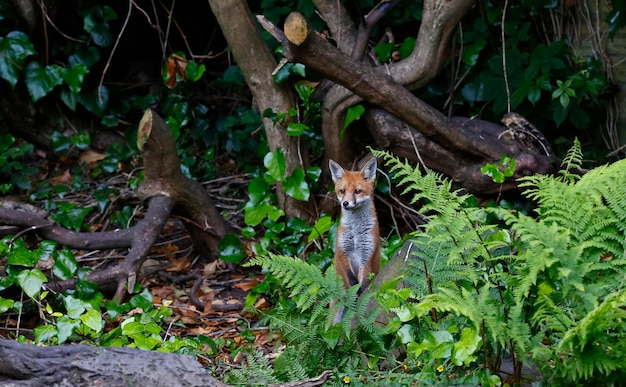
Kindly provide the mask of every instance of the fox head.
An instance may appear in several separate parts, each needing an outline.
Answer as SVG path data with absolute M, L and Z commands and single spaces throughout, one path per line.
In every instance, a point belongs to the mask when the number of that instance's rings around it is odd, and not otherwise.
M 373 200 L 374 183 L 376 175 L 377 165 L 376 159 L 373 158 L 365 164 L 360 171 L 347 171 L 336 162 L 329 159 L 329 167 L 333 181 L 335 185 L 335 190 L 338 200 L 344 210 L 351 210 L 357 208 L 363 203 Z

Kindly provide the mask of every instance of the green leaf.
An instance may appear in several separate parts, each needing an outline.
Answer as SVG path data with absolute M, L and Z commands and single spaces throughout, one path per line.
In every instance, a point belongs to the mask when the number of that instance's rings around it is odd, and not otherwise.
M 283 186 L 286 194 L 292 197 L 297 200 L 304 201 L 308 201 L 310 194 L 310 190 L 308 184 L 305 180 L 305 174 L 303 168 L 295 168 L 291 176 L 285 179 Z
M 347 109 L 346 115 L 343 127 L 344 130 L 353 122 L 359 119 L 365 111 L 365 109 L 363 105 L 359 104 L 358 105 L 352 106 Z
M 464 328 L 461 334 L 460 340 L 454 344 L 451 361 L 458 366 L 465 365 L 466 367 L 478 357 L 473 356 L 482 340 L 481 336 L 475 330 L 468 328 Z
M 71 279 L 77 272 L 79 267 L 77 262 L 72 253 L 69 249 L 65 248 L 59 252 L 55 260 L 55 264 L 53 266 L 53 272 L 55 276 L 63 280 Z
M 263 178 L 254 178 L 248 186 L 249 204 L 254 205 L 260 203 L 266 198 L 268 194 L 270 189 L 268 185 Z
M 152 302 L 153 298 L 151 293 L 146 288 L 142 292 L 132 297 L 129 303 L 135 308 L 139 307 L 145 312 L 153 309 L 153 305 Z
M 38 248 L 33 253 L 37 254 L 38 260 L 40 260 L 47 261 L 56 249 L 57 243 L 52 241 L 46 240 L 45 240 L 40 243 Z
M 36 253 L 31 251 L 24 247 L 20 247 L 10 252 L 7 256 L 7 264 L 28 267 L 32 267 L 39 261 L 39 257 Z
M 24 270 L 19 273 L 17 277 L 18 283 L 22 289 L 29 297 L 34 298 L 38 295 L 41 290 L 43 283 L 47 282 L 46 276 L 38 269 L 33 269 L 29 270 Z
M 43 67 L 37 61 L 32 61 L 26 66 L 25 73 L 25 82 L 29 93 L 34 103 L 52 91 L 57 86 L 63 82 L 62 75 L 63 70 L 60 66 L 54 65 Z
M 296 122 L 290 122 L 287 127 L 287 134 L 290 136 L 299 136 L 307 130 L 309 129 L 309 126 L 305 124 Z
M 80 319 L 84 325 L 88 327 L 95 332 L 98 333 L 102 330 L 102 318 L 101 314 L 97 311 L 92 309 L 87 311 L 87 312 L 80 316 Z
M 110 31 L 109 24 L 104 20 L 103 13 L 100 7 L 94 7 L 91 12 L 84 17 L 84 30 L 89 33 L 95 44 L 101 47 L 108 47 L 112 45 L 113 41 Z
M 21 71 L 27 57 L 36 53 L 36 52 L 27 34 L 20 31 L 13 31 L 8 33 L 5 37 L 0 37 L 0 76 L 7 81 L 13 89 L 17 83 Z
M 273 220 L 277 220 L 279 218 L 284 215 L 284 211 L 271 204 L 266 202 L 255 204 L 248 202 L 244 208 L 244 219 L 245 223 L 249 226 L 255 226 L 259 224 L 267 217 Z
M 75 319 L 79 318 L 86 310 L 86 304 L 83 300 L 78 299 L 71 295 L 68 295 L 63 298 L 63 302 L 66 310 L 69 317 Z
M 239 239 L 235 234 L 226 234 L 222 239 L 219 244 L 219 252 L 218 257 L 223 260 L 227 262 L 235 263 L 239 263 L 246 257 L 245 248 Z
M 62 72 L 62 77 L 64 81 L 68 86 L 70 91 L 74 94 L 79 94 L 81 90 L 83 84 L 84 78 L 88 71 L 86 66 L 82 63 L 78 63 L 73 66 L 64 68 Z
M 286 165 L 285 158 L 281 149 L 277 150 L 279 151 L 273 152 L 268 152 L 264 158 L 264 165 L 268 170 L 267 174 L 272 177 L 276 181 L 283 181 L 285 173 Z
M 500 171 L 498 164 L 488 163 L 481 168 L 481 173 L 492 178 L 492 180 L 496 183 L 501 184 L 503 183 L 505 178 L 504 174 Z
M 320 217 L 313 227 L 308 237 L 308 241 L 309 243 L 322 235 L 328 231 L 329 231 L 333 223 L 332 217 L 328 215 L 325 215 Z
M 94 46 L 88 47 L 84 45 L 79 45 L 81 46 L 76 47 L 74 54 L 70 55 L 68 61 L 69 65 L 74 66 L 80 64 L 84 65 L 88 69 L 95 65 L 100 59 L 100 53 L 98 48 Z
M 342 328 L 340 324 L 336 324 L 325 330 L 321 331 L 321 336 L 326 343 L 330 348 L 335 348 L 341 336 Z
M 80 149 L 83 150 L 87 149 L 91 144 L 90 134 L 86 131 L 79 131 L 71 138 L 70 143 Z
M 74 332 L 74 331 L 80 327 L 80 320 L 76 319 L 73 319 L 66 315 L 62 315 L 57 321 L 56 325 L 58 332 L 57 336 L 59 341 L 58 344 L 63 344 Z
M 541 90 L 538 86 L 534 85 L 529 88 L 527 95 L 528 100 L 534 105 L 540 99 L 541 95 Z
M 92 282 L 85 280 L 79 280 L 75 282 L 75 286 L 78 293 L 79 298 L 82 300 L 91 300 L 96 294 L 99 288 L 98 283 Z
M 10 299 L 7 299 L 0 297 L 0 314 L 4 313 L 13 307 L 14 303 L 14 300 Z
M 381 62 L 387 62 L 391 56 L 392 53 L 395 49 L 395 44 L 393 43 L 381 43 L 375 46 L 375 52 Z
M 200 64 L 200 66 L 198 63 L 193 61 L 189 61 L 186 67 L 185 72 L 186 79 L 189 81 L 194 82 L 198 81 L 202 76 L 205 73 L 206 69 L 204 64 Z
M 52 325 L 44 325 L 34 328 L 33 333 L 35 337 L 35 343 L 41 343 L 47 341 L 57 336 L 58 332 L 57 328 Z
M 152 335 L 150 336 L 131 336 L 139 349 L 147 350 L 151 350 L 155 347 L 163 342 L 162 338 L 160 336 Z
M 53 151 L 59 153 L 63 153 L 69 150 L 71 146 L 70 140 L 55 130 L 51 135 L 50 139 L 51 143 L 51 147 Z
M 85 107 L 88 111 L 99 117 L 104 116 L 109 99 L 109 94 L 108 90 L 105 85 L 99 88 L 95 88 L 87 90 L 83 90 L 80 94 L 78 99 L 79 103 Z

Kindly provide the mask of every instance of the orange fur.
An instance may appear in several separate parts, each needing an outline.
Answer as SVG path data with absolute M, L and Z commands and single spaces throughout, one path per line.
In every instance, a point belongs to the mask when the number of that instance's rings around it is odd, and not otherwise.
M 369 284 L 369 273 L 378 274 L 380 267 L 380 244 L 379 225 L 374 204 L 374 186 L 376 174 L 376 160 L 372 159 L 359 171 L 346 171 L 337 163 L 330 159 L 329 165 L 338 200 L 341 206 L 341 219 L 337 230 L 335 257 L 335 270 L 342 277 L 345 287 L 349 288 L 357 283 L 361 285 L 359 292 L 363 292 Z

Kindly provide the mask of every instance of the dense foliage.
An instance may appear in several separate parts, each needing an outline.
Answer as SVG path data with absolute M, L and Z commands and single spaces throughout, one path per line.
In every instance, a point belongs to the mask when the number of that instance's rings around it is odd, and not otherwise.
M 503 25 L 501 2 L 482 1 L 465 18 L 457 34 L 458 55 L 432 84 L 416 93 L 428 103 L 451 114 L 497 121 L 509 107 L 532 120 L 565 155 L 564 172 L 557 177 L 533 176 L 522 180 L 526 202 L 537 205 L 532 213 L 503 202 L 484 208 L 471 196 L 452 189 L 450 180 L 430 171 L 423 173 L 381 151 L 375 154 L 388 160 L 389 172 L 428 221 L 424 228 L 386 241 L 385 258 L 390 258 L 402 242 L 412 246 L 405 279 L 392 281 L 358 299 L 356 289 L 343 289 L 331 266 L 336 219 L 323 214 L 313 226 L 298 218 L 286 219 L 276 199 L 275 185 L 280 184 L 288 195 L 304 202 L 328 189 L 320 184 L 322 149 L 319 106 L 309 82 L 299 82 L 316 76 L 300 65 L 285 65 L 275 78 L 293 88 L 299 99 L 299 109 L 287 112 L 257 112 L 239 69 L 224 56 L 210 59 L 183 54 L 181 45 L 162 57 L 160 76 L 148 86 L 130 87 L 106 72 L 109 64 L 119 59 L 113 50 L 123 18 L 116 7 L 92 0 L 73 1 L 66 24 L 46 45 L 25 31 L 10 0 L 0 0 L 0 80 L 3 88 L 27 96 L 32 109 L 51 109 L 69 120 L 88 121 L 100 129 L 121 131 L 128 142 L 113 144 L 89 169 L 75 160 L 94 145 L 93 133 L 79 127 L 70 134 L 51 133 L 47 168 L 34 161 L 36 146 L 20 137 L 0 115 L 0 193 L 21 195 L 53 214 L 51 219 L 73 231 L 91 230 L 93 216 L 107 217 L 109 229 L 132 226 L 135 202 L 112 206 L 120 190 L 101 181 L 122 172 L 131 189 L 142 179 L 133 139 L 136 121 L 144 109 L 156 106 L 175 135 L 184 174 L 202 181 L 236 175 L 247 181 L 228 195 L 238 206 L 226 215 L 241 226 L 241 235 L 223 238 L 220 259 L 237 263 L 254 254 L 248 266 L 261 265 L 268 278 L 248 294 L 247 307 L 262 316 L 260 322 L 281 333 L 282 353 L 271 363 L 263 354 L 221 338 L 168 336 L 171 307 L 153 305 L 151 293 L 143 289 L 123 305 L 107 300 L 101 290 L 85 279 L 89 269 L 78 263 L 71 250 L 44 240 L 34 246 L 20 234 L 0 239 L 0 313 L 38 316 L 42 324 L 30 336 L 17 330 L 15 338 L 50 344 L 86 341 L 100 346 L 133 346 L 144 349 L 215 356 L 225 346 L 248 354 L 247 367 L 231 371 L 226 378 L 231 383 L 267 383 L 298 380 L 333 369 L 336 384 L 398 383 L 497 385 L 505 380 L 498 372 L 504 362 L 513 366 L 509 381 L 522 381 L 524 365 L 538 370 L 543 381 L 554 384 L 606 384 L 620 382 L 626 368 L 623 273 L 625 258 L 626 193 L 622 162 L 593 169 L 582 178 L 577 175 L 583 157 L 578 143 L 565 154 L 575 135 L 584 139 L 593 155 L 601 153 L 598 129 L 604 119 L 601 93 L 608 85 L 599 62 L 574 51 L 562 40 L 536 33 L 545 15 L 560 6 L 552 0 L 511 2 Z M 262 117 L 281 120 L 288 116 L 298 118 L 287 130 L 308 147 L 312 167 L 285 175 L 285 158 L 280 150 L 271 153 L 262 129 Z M 395 55 L 406 56 L 415 43 L 413 26 L 421 18 L 421 2 L 399 5 L 382 23 L 395 31 L 396 43 L 381 43 L 372 48 L 381 62 L 392 62 Z M 275 23 L 296 8 L 323 29 L 310 1 L 265 0 L 253 6 Z M 76 278 L 76 290 L 57 295 L 41 290 L 46 281 Z M 484 172 L 499 180 L 511 176 L 516 162 L 503 156 L 501 165 L 487 165 Z M 625 24 L 619 0 L 608 21 L 612 34 Z M 359 123 L 363 105 L 349 110 L 344 127 Z M 95 185 L 91 200 L 85 206 L 70 198 Z M 255 301 L 263 295 L 272 301 L 273 310 L 254 310 Z M 332 325 L 335 310 L 346 306 L 343 322 Z M 390 183 L 381 180 L 379 195 L 391 193 Z M 373 0 L 359 0 L 356 8 L 371 9 Z M 373 37 L 386 33 L 383 28 L 374 28 Z M 386 235 L 407 231 L 393 228 Z M 251 240 L 247 250 L 240 240 Z M 244 329 L 250 343 L 255 337 Z
M 429 220 L 423 230 L 412 233 L 407 240 L 412 246 L 403 280 L 408 287 L 397 288 L 398 278 L 356 301 L 356 287 L 345 292 L 331 267 L 324 275 L 315 267 L 296 258 L 269 256 L 249 262 L 264 266 L 280 280 L 288 291 L 279 305 L 264 318 L 271 326 L 281 331 L 287 348 L 280 356 L 296 358 L 285 363 L 300 362 L 311 376 L 334 363 L 339 374 L 354 380 L 374 381 L 381 377 L 400 383 L 499 385 L 502 378 L 517 383 L 534 376 L 527 374 L 531 368 L 539 371 L 539 379 L 548 384 L 567 385 L 592 385 L 618 383 L 624 376 L 624 355 L 626 291 L 623 281 L 623 271 L 626 264 L 626 225 L 623 161 L 596 168 L 581 178 L 574 173 L 583 159 L 578 142 L 565 159 L 565 168 L 560 177 L 534 176 L 522 180 L 526 197 L 538 203 L 534 215 L 503 206 L 479 207 L 471 196 L 452 190 L 450 181 L 431 171 L 423 173 L 384 152 L 374 152 L 387 160 L 390 171 L 414 201 L 424 203 L 420 210 Z M 345 304 L 350 312 L 339 325 L 332 325 L 333 311 Z M 392 313 L 385 326 L 374 324 L 381 309 Z M 372 310 L 364 307 L 374 294 L 381 308 Z M 506 363 L 512 363 L 512 374 L 503 378 L 500 369 Z M 356 330 L 350 330 L 353 317 L 359 322 Z M 388 358 L 389 354 L 399 350 L 402 357 Z M 329 303 L 336 299 L 340 301 L 326 312 Z M 273 375 L 280 375 L 280 369 L 275 369 Z

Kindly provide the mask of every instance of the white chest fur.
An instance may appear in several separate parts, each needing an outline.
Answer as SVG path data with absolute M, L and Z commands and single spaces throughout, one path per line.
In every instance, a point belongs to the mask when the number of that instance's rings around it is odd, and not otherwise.
M 371 201 L 370 203 L 364 203 L 359 207 L 352 210 L 343 210 L 340 222 L 343 230 L 339 237 L 339 246 L 350 261 L 351 270 L 354 275 L 357 275 L 359 270 L 372 255 L 375 247 L 375 240 L 372 231 L 376 224 L 376 220 Z

